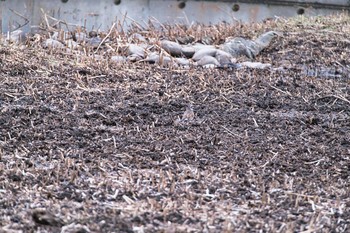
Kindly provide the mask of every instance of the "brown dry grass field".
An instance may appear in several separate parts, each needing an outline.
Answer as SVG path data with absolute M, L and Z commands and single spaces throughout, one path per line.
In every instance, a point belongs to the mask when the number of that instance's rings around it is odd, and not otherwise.
M 198 40 L 204 35 L 214 37 L 214 43 L 220 43 L 228 36 L 241 36 L 252 38 L 269 30 L 280 31 L 281 35 L 255 59 L 259 62 L 270 63 L 273 67 L 266 69 L 217 69 L 166 67 L 139 62 L 123 64 L 112 63 L 108 58 L 96 59 L 87 49 L 82 53 L 43 49 L 36 41 L 28 41 L 26 45 L 0 45 L 0 232 L 226 232 L 350 232 L 350 17 L 344 14 L 326 17 L 279 19 L 248 25 L 214 25 L 206 27 L 198 25 L 192 27 L 166 26 L 161 30 L 139 31 L 144 35 L 173 39 L 178 36 L 191 35 Z M 192 121 L 177 124 L 188 105 L 192 105 L 195 115 Z M 103 55 L 104 47 L 98 51 Z

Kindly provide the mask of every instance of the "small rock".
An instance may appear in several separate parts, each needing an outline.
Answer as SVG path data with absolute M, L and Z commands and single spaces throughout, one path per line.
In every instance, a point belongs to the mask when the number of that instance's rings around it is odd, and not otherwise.
M 279 67 L 289 69 L 293 68 L 293 64 L 291 60 L 283 59 L 281 61 L 280 59 L 277 63 L 281 66 Z
M 172 56 L 181 56 L 182 54 L 182 49 L 181 45 L 175 42 L 166 40 L 163 40 L 162 42 L 161 40 L 160 47 L 163 49 Z
M 73 38 L 76 42 L 81 43 L 86 41 L 87 37 L 86 33 L 82 32 L 78 32 L 74 34 L 73 37 Z
M 171 57 L 165 56 L 160 56 L 158 64 L 164 66 L 170 66 L 175 64 L 176 65 L 178 64 L 174 63 L 173 62 L 173 61 Z
M 112 62 L 121 63 L 122 63 L 126 62 L 126 58 L 123 56 L 112 56 L 111 59 Z
M 17 44 L 25 42 L 27 38 L 25 33 L 21 30 L 14 30 L 16 31 L 12 31 L 9 35 L 8 39 L 9 41 Z
M 182 37 L 177 37 L 176 40 L 181 44 L 185 44 L 183 45 L 189 44 L 193 42 L 195 38 L 191 36 L 186 36 Z
M 136 54 L 132 54 L 127 57 L 127 61 L 134 62 L 139 61 L 143 59 L 143 57 L 141 57 Z
M 60 39 L 59 38 L 59 33 L 56 31 L 55 30 L 52 34 L 51 36 L 50 34 L 50 38 L 56 40 Z
M 182 51 L 181 49 L 182 54 L 188 58 L 194 57 L 192 56 L 194 55 L 196 51 L 195 48 L 194 48 L 190 46 L 189 46 L 182 47 Z
M 235 63 L 236 61 L 236 59 L 230 54 L 224 51 L 217 49 L 215 56 L 215 57 L 218 61 L 220 64 L 221 65 L 229 64 L 231 63 Z
M 68 48 L 72 49 L 76 49 L 80 47 L 79 43 L 75 42 L 74 40 L 70 39 L 71 40 L 66 40 L 65 43 Z
M 198 61 L 202 59 L 205 56 L 209 56 L 214 57 L 216 55 L 217 51 L 217 49 L 213 48 L 202 48 L 202 49 L 198 51 L 194 54 L 192 58 L 194 61 Z
M 148 54 L 144 61 L 154 64 L 154 63 L 158 63 L 159 62 L 160 56 L 157 52 L 153 52 L 149 54 Z
M 182 116 L 182 120 L 186 121 L 190 121 L 194 120 L 195 114 L 193 110 L 193 108 L 190 104 L 189 106 L 187 106 L 185 111 Z
M 216 67 L 216 68 L 221 69 L 232 69 L 230 70 L 234 69 L 238 69 L 242 68 L 242 65 L 238 63 L 228 63 L 226 64 L 219 64 L 221 65 Z
M 130 38 L 132 42 L 138 42 L 147 43 L 147 41 L 145 37 L 138 33 L 135 33 L 131 35 Z
M 191 105 L 190 105 L 188 106 L 187 106 L 185 111 L 182 116 L 182 117 L 175 120 L 174 123 L 175 126 L 187 125 L 193 123 L 195 118 L 195 114 Z
M 267 63 L 254 62 L 246 61 L 247 62 L 238 63 L 241 64 L 241 65 L 249 68 L 260 69 L 265 69 L 271 67 L 271 64 Z
M 104 60 L 104 57 L 102 55 L 94 54 L 91 56 L 95 61 L 99 61 Z
M 131 55 L 137 56 L 141 58 L 141 59 L 145 57 L 145 49 L 140 46 L 139 46 L 135 44 L 129 44 L 128 47 L 128 54 Z
M 213 69 L 217 67 L 216 65 L 212 64 L 208 64 L 201 67 L 208 69 Z
M 203 56 L 196 64 L 201 66 L 210 65 L 219 66 L 220 64 L 217 60 L 217 59 L 211 56 L 205 55 L 207 56 Z
M 95 31 L 90 31 L 89 34 L 90 39 L 91 38 L 96 37 L 98 37 L 98 33 Z
M 204 36 L 201 40 L 202 43 L 206 45 L 211 45 L 213 42 L 214 41 L 213 38 L 212 38 L 208 36 Z
M 87 233 L 91 232 L 89 228 L 86 226 L 80 224 L 72 223 L 68 225 L 66 225 L 62 227 L 60 232 L 63 233 Z
M 91 38 L 87 38 L 86 40 L 88 45 L 92 46 L 93 48 L 97 48 L 100 44 L 102 41 L 103 40 L 99 37 L 93 37 Z
M 46 39 L 43 43 L 43 47 L 46 48 L 64 48 L 64 45 L 60 42 L 56 40 L 52 39 L 48 38 L 50 39 Z
M 167 56 L 161 55 L 155 52 L 153 52 L 148 55 L 146 59 L 142 60 L 148 62 L 149 62 L 153 64 L 155 63 L 160 65 L 167 66 L 171 64 L 172 62 L 172 58 Z
M 192 46 L 195 50 L 196 52 L 205 48 L 206 49 L 216 49 L 216 47 L 212 45 L 206 45 L 199 43 L 197 43 Z
M 54 226 L 59 227 L 63 225 L 63 221 L 59 218 L 55 216 L 51 213 L 45 210 L 39 209 L 38 210 L 34 210 L 32 214 L 32 217 L 35 223 L 42 225 Z
M 189 66 L 191 64 L 189 60 L 186 58 L 175 58 L 175 60 L 179 65 L 184 66 Z
M 159 39 L 151 37 L 146 38 L 148 39 L 150 45 L 151 43 L 152 45 L 155 44 L 159 43 Z

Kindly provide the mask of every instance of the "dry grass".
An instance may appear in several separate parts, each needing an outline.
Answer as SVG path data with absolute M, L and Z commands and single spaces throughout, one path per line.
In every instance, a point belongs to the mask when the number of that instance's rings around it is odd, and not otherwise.
M 112 30 L 108 34 L 109 44 L 96 50 L 85 46 L 80 52 L 42 49 L 38 41 L 31 41 L 25 46 L 9 45 L 0 47 L 0 101 L 1 105 L 0 152 L 0 226 L 4 232 L 233 232 L 345 232 L 349 230 L 349 147 L 350 143 L 349 86 L 350 27 L 348 15 L 327 17 L 280 19 L 259 24 L 234 26 L 223 24 L 206 27 L 200 25 L 171 27 L 164 25 L 159 32 L 153 26 L 147 31 L 137 31 L 147 37 L 175 39 L 180 36 L 190 35 L 199 41 L 205 36 L 211 36 L 217 44 L 228 36 L 241 36 L 254 37 L 267 30 L 279 30 L 284 34 L 258 57 L 258 61 L 271 63 L 274 69 L 268 70 L 243 69 L 239 70 L 193 69 L 166 68 L 142 63 L 115 64 L 108 59 L 127 38 Z M 194 107 L 195 120 L 182 125 L 174 124 L 190 103 Z M 40 41 L 48 35 L 43 34 Z

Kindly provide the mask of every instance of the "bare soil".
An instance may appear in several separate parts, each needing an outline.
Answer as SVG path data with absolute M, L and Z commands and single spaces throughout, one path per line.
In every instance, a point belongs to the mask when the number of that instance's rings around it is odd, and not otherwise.
M 273 64 L 271 69 L 211 69 L 193 68 L 189 70 L 138 63 L 120 65 L 88 58 L 82 62 L 72 54 L 60 51 L 50 51 L 34 46 L 0 46 L 0 224 L 1 232 L 350 232 L 350 226 L 350 49 L 348 16 L 335 16 L 326 18 L 296 19 L 241 26 L 232 36 L 256 36 L 261 32 L 273 29 L 284 33 L 256 58 L 261 62 Z M 196 119 L 177 124 L 188 104 L 193 106 Z

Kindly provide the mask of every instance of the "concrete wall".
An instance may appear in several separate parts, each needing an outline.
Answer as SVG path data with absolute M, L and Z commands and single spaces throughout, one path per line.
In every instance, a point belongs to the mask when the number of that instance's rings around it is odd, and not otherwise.
M 185 1 L 171 0 L 70 0 L 0 0 L 0 10 L 1 28 L 2 32 L 6 32 L 10 30 L 16 30 L 19 26 L 23 30 L 27 31 L 43 22 L 42 17 L 44 12 L 58 19 L 74 25 L 86 26 L 88 30 L 95 29 L 107 30 L 116 20 L 125 21 L 124 28 L 133 21 L 135 21 L 142 25 L 146 25 L 148 20 L 153 18 L 162 23 L 168 22 L 171 23 L 183 23 L 200 22 L 205 24 L 216 23 L 221 21 L 232 22 L 238 20 L 245 22 L 259 21 L 269 17 L 280 16 L 287 17 L 294 16 L 301 13 L 305 15 L 321 15 L 333 13 L 342 9 L 350 9 L 349 0 L 336 0 L 330 1 L 324 0 L 314 1 L 316 0 L 295 1 L 296 3 L 289 6 L 286 4 L 294 1 L 280 0 L 264 0 L 270 4 L 260 4 L 261 1 L 251 0 L 231 1 L 227 0 L 217 1 L 201 1 L 189 0 Z M 26 26 L 22 26 L 25 22 L 21 15 L 30 21 Z M 327 4 L 324 6 L 314 4 Z

